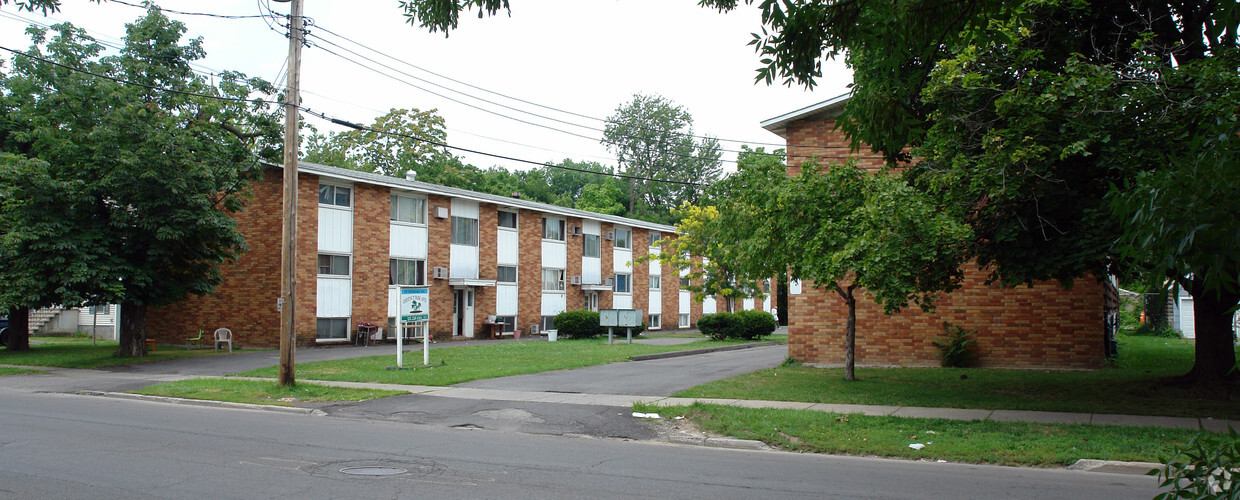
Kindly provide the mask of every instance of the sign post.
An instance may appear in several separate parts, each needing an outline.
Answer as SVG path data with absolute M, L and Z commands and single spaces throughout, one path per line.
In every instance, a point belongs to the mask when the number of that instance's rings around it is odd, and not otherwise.
M 397 336 L 397 368 L 403 367 L 403 340 L 405 325 L 411 323 L 422 323 L 424 327 L 423 348 L 424 365 L 429 365 L 429 294 L 429 288 L 402 288 L 400 290 L 400 331 Z

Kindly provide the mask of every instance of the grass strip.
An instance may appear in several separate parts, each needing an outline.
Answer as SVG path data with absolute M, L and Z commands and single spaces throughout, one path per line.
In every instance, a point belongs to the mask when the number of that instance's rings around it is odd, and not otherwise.
M 745 399 L 879 405 L 1022 410 L 1225 418 L 1240 419 L 1240 405 L 1218 394 L 1204 393 L 1160 383 L 1159 379 L 1186 373 L 1193 364 L 1193 343 L 1189 340 L 1131 336 L 1121 336 L 1119 361 L 1113 366 L 1093 371 L 1060 371 L 965 368 L 857 368 L 857 382 L 844 382 L 842 368 L 818 368 L 795 365 L 787 365 L 701 385 L 679 393 L 678 397 Z
M 116 356 L 119 344 L 115 341 L 99 341 L 93 346 L 89 337 L 73 337 L 48 339 L 38 338 L 31 339 L 39 344 L 31 345 L 29 350 L 18 351 L 0 350 L 0 364 L 73 368 L 84 369 L 152 362 L 182 358 L 215 355 L 221 353 L 211 349 L 187 349 L 180 347 L 158 346 L 143 358 L 121 357 Z
M 138 394 L 205 400 L 283 406 L 297 406 L 301 403 L 309 403 L 343 401 L 361 401 L 398 395 L 408 393 L 403 391 L 345 388 L 318 384 L 300 383 L 291 388 L 280 387 L 276 382 L 211 378 L 202 378 L 155 384 L 132 392 Z
M 297 376 L 301 379 L 444 386 L 473 380 L 578 368 L 629 360 L 629 356 L 735 344 L 746 342 L 704 340 L 692 343 L 669 346 L 618 343 L 607 346 L 604 339 L 581 339 L 552 342 L 515 342 L 466 347 L 438 348 L 432 344 L 430 355 L 431 366 L 423 366 L 420 344 L 404 355 L 405 370 L 395 370 L 395 354 L 296 364 Z M 241 376 L 273 378 L 278 374 L 276 366 L 235 374 Z
M 1015 466 L 1057 467 L 1070 465 L 1081 459 L 1160 462 L 1171 456 L 1175 447 L 1186 443 L 1197 431 L 1148 427 L 985 421 L 966 421 L 838 414 L 819 411 L 745 408 L 719 405 L 695 404 L 688 407 L 666 407 L 635 405 L 635 411 L 659 413 L 665 418 L 683 415 L 703 430 L 737 438 L 759 440 L 782 449 L 807 452 Z M 915 443 L 925 445 L 920 451 L 910 448 Z
M 29 369 L 10 367 L 4 367 L 0 366 L 0 376 L 11 375 L 32 374 L 36 374 L 47 373 L 40 370 Z

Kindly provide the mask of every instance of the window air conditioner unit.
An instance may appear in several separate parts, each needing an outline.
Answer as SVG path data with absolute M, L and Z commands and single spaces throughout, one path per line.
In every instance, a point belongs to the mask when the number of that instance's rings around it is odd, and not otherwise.
M 439 206 L 435 208 L 435 218 L 445 219 L 449 218 L 449 211 L 447 207 Z
M 580 236 L 582 233 L 582 228 L 579 226 L 573 226 L 572 229 L 572 235 L 575 236 Z
M 433 269 L 434 275 L 434 279 L 449 279 L 449 269 L 444 267 L 434 267 Z
M 581 276 L 577 275 L 575 275 L 570 277 L 570 283 L 573 285 L 581 285 L 582 279 L 581 281 Z
M 614 278 L 609 277 L 604 280 L 604 285 L 607 286 L 614 286 Z
M 605 239 L 610 241 L 615 239 L 615 232 L 613 231 L 607 231 L 605 234 Z

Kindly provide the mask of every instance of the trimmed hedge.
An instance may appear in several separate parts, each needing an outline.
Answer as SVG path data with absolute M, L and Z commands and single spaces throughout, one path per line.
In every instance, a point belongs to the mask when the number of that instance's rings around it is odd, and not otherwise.
M 607 335 L 607 328 L 600 326 L 599 313 L 595 311 L 583 310 L 564 311 L 556 316 L 553 321 L 559 337 L 571 339 L 590 338 Z M 638 335 L 645 331 L 645 322 L 633 329 L 633 335 Z M 625 334 L 625 328 L 616 328 L 615 333 L 621 335 Z
M 698 327 L 701 332 L 715 340 L 734 339 L 757 340 L 774 332 L 778 326 L 774 317 L 769 313 L 763 311 L 749 310 L 732 313 L 718 313 L 704 315 L 698 322 Z

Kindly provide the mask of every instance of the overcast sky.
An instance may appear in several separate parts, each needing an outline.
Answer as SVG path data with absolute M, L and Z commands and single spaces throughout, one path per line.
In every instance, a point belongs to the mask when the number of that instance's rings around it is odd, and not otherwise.
M 816 90 L 753 83 L 758 57 L 746 43 L 761 28 L 758 8 L 745 6 L 727 15 L 699 7 L 694 0 L 512 0 L 513 11 L 482 19 L 462 14 L 460 27 L 447 38 L 408 24 L 395 0 L 369 1 L 305 0 L 305 13 L 314 23 L 310 28 L 312 47 L 304 48 L 302 68 L 303 105 L 336 118 L 366 124 L 393 108 L 437 109 L 447 122 L 449 145 L 538 162 L 569 159 L 614 165 L 614 157 L 600 144 L 602 121 L 638 93 L 661 95 L 686 108 L 693 117 L 695 134 L 720 137 L 727 151 L 743 145 L 783 144 L 778 137 L 760 128 L 759 122 L 845 93 L 852 76 L 839 62 L 828 62 Z M 284 29 L 258 18 L 226 19 L 166 13 L 187 25 L 189 37 L 203 37 L 207 55 L 200 67 L 211 70 L 233 70 L 283 83 L 282 70 L 289 49 Z M 62 11 L 49 17 L 19 11 L 11 4 L 0 7 L 0 45 L 21 50 L 30 46 L 23 28 L 30 22 L 49 23 L 70 21 L 102 41 L 117 41 L 124 35 L 124 24 L 142 15 L 142 9 L 111 2 L 98 5 L 86 0 L 63 0 Z M 260 1 L 279 14 L 288 14 L 290 4 L 253 0 L 158 0 L 164 9 L 232 15 L 256 15 L 263 11 Z M 526 170 L 530 165 L 456 151 L 466 162 L 484 168 L 494 165 Z M 308 118 L 320 130 L 340 129 L 319 119 Z M 368 62 L 345 48 L 375 60 Z

